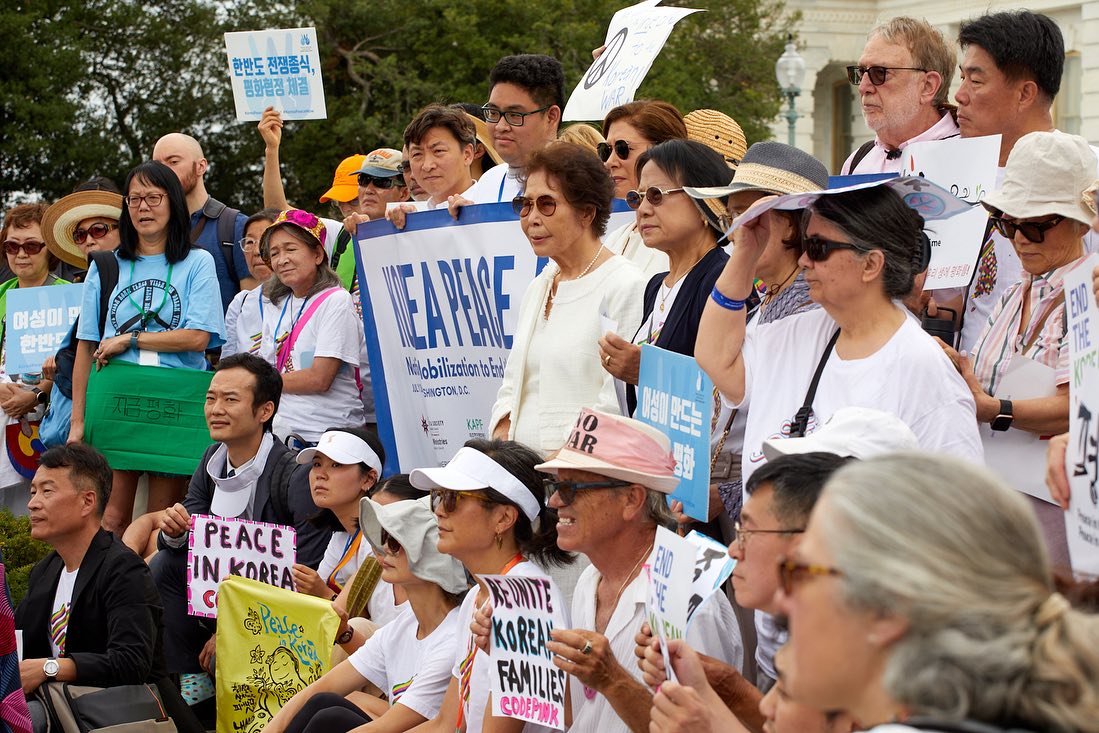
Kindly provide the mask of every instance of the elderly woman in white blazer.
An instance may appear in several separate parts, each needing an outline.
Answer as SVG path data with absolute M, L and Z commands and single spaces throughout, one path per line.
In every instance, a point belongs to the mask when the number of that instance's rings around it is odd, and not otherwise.
M 561 448 L 581 407 L 619 413 L 613 380 L 601 366 L 598 339 L 604 332 L 600 315 L 607 315 L 620 335 L 631 336 L 641 322 L 645 276 L 634 264 L 604 248 L 600 240 L 609 218 L 614 183 L 595 155 L 569 143 L 552 143 L 535 154 L 528 165 L 524 192 L 512 202 L 536 254 L 552 260 L 526 290 L 521 303 L 517 331 L 490 421 L 491 435 L 520 442 L 547 453 Z

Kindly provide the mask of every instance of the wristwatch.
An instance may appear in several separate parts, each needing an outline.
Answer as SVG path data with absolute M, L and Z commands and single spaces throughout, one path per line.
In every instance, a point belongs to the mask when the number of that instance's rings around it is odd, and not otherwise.
M 43 405 L 47 403 L 48 399 L 48 394 L 43 391 L 37 387 L 32 387 L 31 391 L 33 392 L 36 398 L 37 403 Z
M 138 337 L 139 331 L 131 331 L 130 347 L 136 350 L 140 350 L 139 349 Z
M 43 671 L 48 681 L 55 681 L 60 668 L 58 660 L 52 657 L 45 660 L 43 666 Z
M 991 430 L 1000 432 L 1007 431 L 1012 425 L 1014 420 L 1013 413 L 1013 406 L 1011 400 L 1000 400 L 999 414 L 990 422 Z
M 339 635 L 335 640 L 335 645 L 343 645 L 349 643 L 352 639 L 354 635 L 354 629 L 349 625 L 344 633 Z

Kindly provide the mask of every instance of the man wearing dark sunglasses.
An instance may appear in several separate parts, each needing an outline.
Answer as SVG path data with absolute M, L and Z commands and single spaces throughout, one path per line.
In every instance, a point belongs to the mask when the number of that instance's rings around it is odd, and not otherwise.
M 397 203 L 409 200 L 408 191 L 403 174 L 403 156 L 401 151 L 389 148 L 379 148 L 368 154 L 356 174 L 358 179 L 360 212 L 373 220 L 384 218 L 388 203 Z
M 959 136 L 958 127 L 946 104 L 956 62 L 956 52 L 940 33 L 925 20 L 902 16 L 894 18 L 871 31 L 857 65 L 847 67 L 848 79 L 857 89 L 865 122 L 877 137 L 853 152 L 840 170 L 845 174 L 867 174 L 899 171 L 901 150 L 913 142 L 944 139 Z

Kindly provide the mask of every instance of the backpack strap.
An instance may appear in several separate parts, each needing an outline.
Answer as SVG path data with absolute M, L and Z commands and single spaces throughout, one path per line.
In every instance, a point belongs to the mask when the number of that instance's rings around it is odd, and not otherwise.
M 240 211 L 228 206 L 210 196 L 202 210 L 202 217 L 192 233 L 192 242 L 196 241 L 202 232 L 207 219 L 217 219 L 217 240 L 230 277 L 238 283 L 240 279 L 236 269 L 234 257 L 236 219 Z
M 114 251 L 96 251 L 89 253 L 90 260 L 95 263 L 99 274 L 100 281 L 99 326 L 99 332 L 102 338 L 106 337 L 105 331 L 107 315 L 110 305 L 111 297 L 119 279 L 119 263 Z
M 851 163 L 846 173 L 848 175 L 852 175 L 855 169 L 874 147 L 876 141 L 872 140 L 865 143 L 857 149 L 851 160 Z
M 791 425 L 789 437 L 794 438 L 804 437 L 812 411 L 812 405 L 823 370 L 832 352 L 840 334 L 840 329 L 836 329 L 820 358 L 813 377 L 804 399 L 803 405 L 799 408 Z
M 330 266 L 335 270 L 341 258 L 346 251 L 351 240 L 351 235 L 345 229 L 341 229 L 337 237 L 330 260 Z
M 296 459 L 299 451 L 295 449 L 289 449 L 279 454 L 271 476 L 269 492 L 269 496 L 276 518 L 276 523 L 293 524 L 289 501 L 289 493 L 290 481 L 297 466 Z

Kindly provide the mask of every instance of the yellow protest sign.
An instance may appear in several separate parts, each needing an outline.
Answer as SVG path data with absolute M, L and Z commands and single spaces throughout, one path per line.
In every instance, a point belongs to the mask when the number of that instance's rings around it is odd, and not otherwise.
M 218 617 L 216 670 L 217 733 L 259 733 L 292 696 L 328 671 L 339 620 L 328 601 L 236 576 L 230 576 L 219 584 L 217 601 Z

